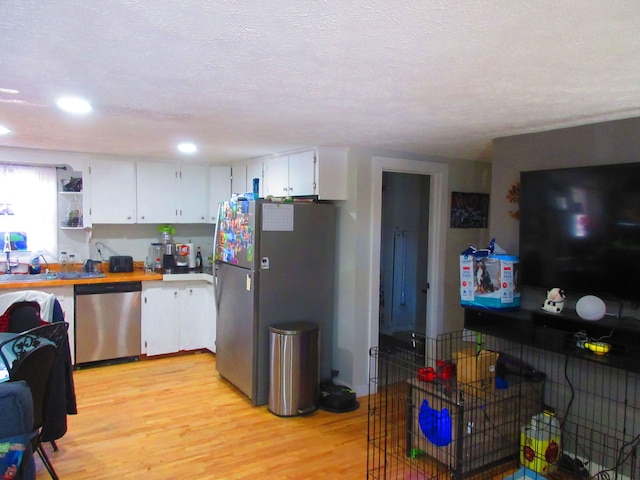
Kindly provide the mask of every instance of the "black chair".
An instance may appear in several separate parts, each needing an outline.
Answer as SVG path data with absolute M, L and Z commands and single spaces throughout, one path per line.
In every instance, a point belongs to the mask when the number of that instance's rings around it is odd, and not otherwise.
M 60 320 L 54 321 L 55 328 L 42 324 L 39 303 L 30 301 L 15 302 L 8 310 L 9 316 L 8 331 L 12 333 L 20 333 L 44 326 L 49 327 L 41 329 L 35 334 L 47 338 L 56 344 L 58 355 L 54 369 L 54 384 L 51 388 L 49 406 L 50 412 L 49 421 L 44 430 L 44 441 L 50 442 L 54 451 L 59 450 L 55 440 L 66 432 L 66 413 L 76 413 L 75 398 L 71 369 L 70 349 L 68 341 L 68 323 Z M 57 299 L 54 305 L 54 315 L 57 307 L 60 311 L 60 316 L 64 316 Z M 66 401 L 67 397 L 71 398 L 70 407 Z M 63 324 L 67 327 L 59 326 Z
M 34 410 L 34 428 L 37 432 L 32 441 L 32 449 L 37 452 L 53 480 L 57 480 L 58 477 L 52 464 L 42 445 L 42 429 L 46 422 L 49 391 L 54 363 L 56 359 L 57 349 L 55 342 L 46 338 L 45 333 L 54 336 L 56 332 L 62 330 L 66 332 L 68 325 L 60 324 L 60 327 L 50 324 L 24 332 L 0 344 L 0 353 L 2 359 L 9 368 L 9 381 L 25 381 L 31 390 Z

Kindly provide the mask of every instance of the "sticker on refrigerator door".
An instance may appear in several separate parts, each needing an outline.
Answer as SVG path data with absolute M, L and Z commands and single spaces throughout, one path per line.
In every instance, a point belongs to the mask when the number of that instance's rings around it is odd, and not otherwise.
M 247 291 L 251 291 L 251 283 L 252 285 L 251 275 L 247 274 L 246 279 L 246 289 Z
M 263 257 L 261 261 L 261 269 L 269 269 L 269 257 Z

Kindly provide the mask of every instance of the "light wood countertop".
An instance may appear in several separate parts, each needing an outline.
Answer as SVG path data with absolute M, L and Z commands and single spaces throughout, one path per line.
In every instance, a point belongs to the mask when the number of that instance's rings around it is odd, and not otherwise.
M 159 273 L 147 273 L 143 270 L 134 268 L 134 272 L 122 273 L 113 273 L 105 272 L 105 277 L 95 278 L 55 279 L 36 281 L 8 281 L 0 282 L 0 290 L 5 289 L 28 289 L 37 290 L 41 288 L 64 286 L 72 286 L 78 284 L 93 284 L 123 282 L 150 281 L 163 281 L 163 275 Z

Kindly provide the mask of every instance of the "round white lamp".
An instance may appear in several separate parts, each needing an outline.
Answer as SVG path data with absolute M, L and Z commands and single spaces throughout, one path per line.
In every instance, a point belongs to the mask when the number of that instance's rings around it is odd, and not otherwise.
M 576 311 L 579 317 L 585 320 L 594 321 L 602 319 L 606 312 L 606 306 L 603 300 L 596 296 L 592 295 L 586 295 L 579 299 L 576 304 Z

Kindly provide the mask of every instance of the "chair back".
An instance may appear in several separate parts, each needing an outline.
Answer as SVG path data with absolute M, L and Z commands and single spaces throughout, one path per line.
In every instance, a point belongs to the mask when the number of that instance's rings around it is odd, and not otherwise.
M 7 310 L 9 318 L 8 321 L 8 332 L 15 333 L 23 332 L 41 325 L 42 321 L 40 314 L 40 306 L 38 302 L 26 301 L 13 303 Z
M 34 409 L 34 428 L 39 429 L 44 425 L 46 415 L 47 397 L 51 374 L 56 356 L 56 346 L 52 343 L 42 343 L 32 349 L 25 352 L 14 361 L 9 372 L 10 381 L 25 381 L 31 390 Z
M 42 343 L 44 339 L 55 344 L 59 350 L 68 340 L 68 330 L 69 326 L 68 322 L 56 322 L 39 326 L 23 332 L 1 343 L 0 344 L 0 358 L 5 363 L 7 370 L 11 370 L 13 361 L 19 358 Z
M 54 343 L 59 350 L 61 349 L 68 340 L 68 334 L 69 322 L 55 322 L 38 326 L 22 333 L 25 334 L 45 338 Z

